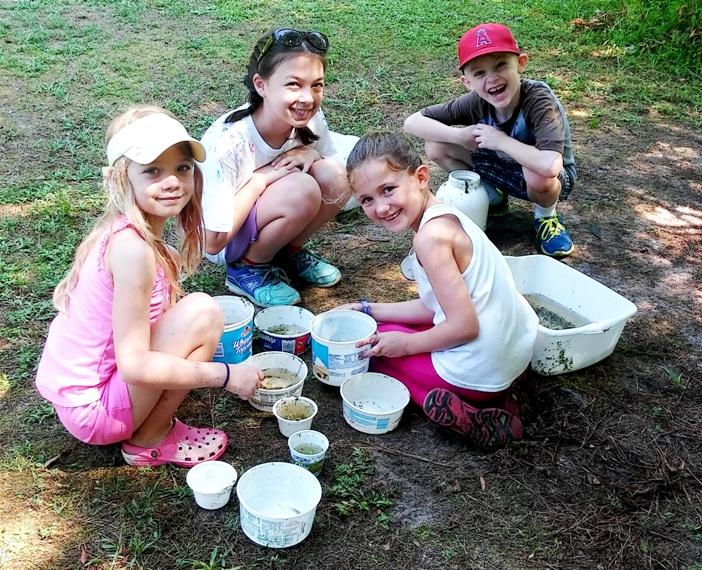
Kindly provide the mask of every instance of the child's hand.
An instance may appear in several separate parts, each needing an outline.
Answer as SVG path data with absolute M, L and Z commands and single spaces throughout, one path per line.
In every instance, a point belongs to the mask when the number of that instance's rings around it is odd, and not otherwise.
M 358 347 L 368 345 L 372 347 L 363 353 L 364 358 L 375 356 L 396 357 L 408 355 L 407 345 L 408 333 L 393 331 L 377 333 L 359 342 L 355 345 Z
M 504 132 L 492 126 L 484 124 L 478 124 L 473 127 L 473 133 L 478 147 L 490 150 L 501 150 L 501 146 L 505 139 L 510 138 Z
M 304 172 L 308 172 L 313 163 L 321 159 L 320 155 L 314 148 L 307 146 L 302 146 L 291 149 L 278 157 L 269 164 L 276 168 L 297 168 Z
M 478 147 L 475 137 L 474 129 L 474 125 L 465 127 L 459 128 L 461 139 L 461 145 L 471 151 L 476 151 Z
M 239 364 L 237 365 L 230 365 L 231 380 L 226 388 L 226 390 L 240 397 L 245 400 L 249 400 L 259 386 L 264 377 L 263 373 L 258 369 L 249 365 Z

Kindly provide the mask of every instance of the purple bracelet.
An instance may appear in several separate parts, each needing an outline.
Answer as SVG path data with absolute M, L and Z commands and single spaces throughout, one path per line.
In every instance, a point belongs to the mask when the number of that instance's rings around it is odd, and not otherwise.
M 361 311 L 367 315 L 372 317 L 372 313 L 369 302 L 364 298 L 360 298 L 359 301 L 361 305 Z
M 230 378 L 230 369 L 228 364 L 223 362 L 221 363 L 225 366 L 226 372 L 225 380 L 222 386 L 223 389 L 226 388 L 229 382 Z

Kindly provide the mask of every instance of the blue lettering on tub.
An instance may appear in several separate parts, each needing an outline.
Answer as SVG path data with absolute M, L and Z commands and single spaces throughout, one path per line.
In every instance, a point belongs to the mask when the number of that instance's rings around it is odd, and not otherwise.
M 252 344 L 252 337 L 248 336 L 237 340 L 232 342 L 232 348 L 236 354 L 242 354 L 246 352 L 251 348 Z

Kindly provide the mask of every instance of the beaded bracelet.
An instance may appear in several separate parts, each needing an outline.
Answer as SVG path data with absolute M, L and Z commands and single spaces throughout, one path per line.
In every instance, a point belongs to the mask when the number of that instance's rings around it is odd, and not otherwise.
M 361 305 L 361 311 L 367 315 L 371 316 L 372 318 L 372 313 L 369 302 L 364 298 L 360 298 L 359 301 Z
M 230 378 L 230 369 L 228 364 L 223 362 L 221 363 L 225 366 L 226 372 L 226 374 L 224 382 L 222 386 L 223 389 L 226 388 L 229 382 Z

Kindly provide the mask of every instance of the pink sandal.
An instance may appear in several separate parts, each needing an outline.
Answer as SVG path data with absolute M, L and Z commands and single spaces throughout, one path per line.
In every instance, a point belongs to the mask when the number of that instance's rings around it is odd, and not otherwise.
M 170 432 L 159 442 L 152 447 L 143 447 L 126 443 L 122 443 L 122 454 L 127 464 L 137 466 L 157 466 L 168 463 L 181 467 L 188 468 L 205 461 L 217 459 L 223 455 L 226 449 L 228 438 L 223 431 L 210 428 L 198 428 L 189 426 L 174 417 L 173 427 Z

